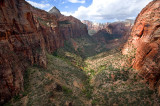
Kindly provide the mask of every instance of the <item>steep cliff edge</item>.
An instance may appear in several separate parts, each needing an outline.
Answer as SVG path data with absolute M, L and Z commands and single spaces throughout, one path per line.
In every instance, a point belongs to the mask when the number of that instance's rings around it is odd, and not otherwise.
M 136 56 L 134 57 L 136 58 L 132 58 L 132 64 L 135 69 L 137 69 L 140 75 L 149 82 L 150 88 L 153 89 L 156 87 L 160 86 L 159 85 L 160 79 L 159 81 L 160 75 L 160 12 L 160 0 L 155 0 L 150 3 L 142 10 L 138 16 L 132 29 L 130 38 L 129 39 L 122 52 L 124 54 L 129 54 L 135 51 L 135 54 L 133 53 L 133 57 Z
M 33 7 L 24 0 L 1 0 L 0 3 L 0 82 L 1 80 L 0 87 L 0 103 L 2 103 L 9 99 L 13 96 L 18 94 L 21 91 L 23 91 L 23 86 L 24 78 L 23 80 L 24 73 L 26 69 L 29 65 L 32 65 L 37 64 L 45 68 L 47 64 L 46 53 L 46 51 L 50 53 L 54 51 L 58 48 L 63 46 L 65 38 L 64 37 L 63 32 L 61 35 L 59 21 L 55 15 L 51 14 L 48 13 L 42 10 L 37 9 Z M 74 33 L 70 35 L 70 37 L 74 37 Z M 78 23 L 81 24 L 83 23 Z

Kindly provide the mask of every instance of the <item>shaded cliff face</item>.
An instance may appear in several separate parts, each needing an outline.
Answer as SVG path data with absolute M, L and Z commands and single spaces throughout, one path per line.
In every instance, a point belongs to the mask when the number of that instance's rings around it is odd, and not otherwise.
M 152 88 L 152 89 L 157 85 L 159 84 L 160 68 L 160 46 L 160 12 L 159 14 L 160 8 L 160 2 L 159 0 L 155 0 L 150 3 L 142 10 L 138 16 L 134 25 L 131 32 L 131 36 L 124 48 L 122 52 L 124 54 L 128 54 L 135 51 L 135 58 L 132 59 L 133 67 L 138 70 L 139 74 L 148 81 L 149 81 L 150 88 Z
M 45 68 L 47 64 L 46 55 L 46 51 L 50 53 L 54 51 L 58 48 L 63 46 L 64 40 L 66 39 L 64 33 L 61 33 L 60 30 L 59 22 L 55 15 L 47 13 L 47 12 L 37 9 L 33 8 L 33 7 L 23 0 L 1 0 L 0 3 L 0 82 L 1 80 L 0 87 L 0 103 L 2 103 L 7 100 L 11 98 L 13 95 L 17 95 L 20 91 L 23 91 L 23 78 L 25 69 L 30 65 L 38 64 L 39 65 Z M 70 33 L 70 37 L 74 37 L 74 33 Z M 69 27 L 71 29 L 76 27 Z M 76 36 L 77 38 L 78 34 L 78 32 Z M 82 33 L 81 32 L 80 37 Z M 81 24 L 80 22 L 79 25 Z M 83 29 L 86 30 L 88 29 Z
M 59 19 L 59 27 L 63 37 L 66 39 L 64 40 L 69 40 L 67 39 L 72 38 L 79 37 L 88 36 L 88 32 L 87 27 L 86 25 L 81 23 L 81 21 L 77 19 L 72 16 L 61 16 Z

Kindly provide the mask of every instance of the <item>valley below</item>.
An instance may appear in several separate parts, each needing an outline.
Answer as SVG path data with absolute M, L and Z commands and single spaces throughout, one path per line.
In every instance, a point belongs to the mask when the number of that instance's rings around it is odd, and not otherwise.
M 160 104 L 160 35 L 160 0 L 154 0 L 151 2 L 140 12 L 135 21 L 128 19 L 111 23 L 99 24 L 86 20 L 81 22 L 80 20 L 72 16 L 64 16 L 55 6 L 48 12 L 34 7 L 24 0 L 1 0 L 0 3 L 0 105 L 5 106 L 129 106 L 159 106 Z
M 36 64 L 28 68 L 25 74 L 24 79 L 24 91 L 19 94 L 12 99 L 6 104 L 3 106 L 11 106 L 9 105 L 18 106 L 31 106 L 29 105 L 38 106 L 45 106 L 43 105 L 52 106 L 70 106 L 74 105 L 78 106 L 89 105 L 87 106 L 94 105 L 140 105 L 159 105 L 160 101 L 157 91 L 150 90 L 147 86 L 144 79 L 138 76 L 136 71 L 130 66 L 126 64 L 126 60 L 129 65 L 128 56 L 122 55 L 120 48 L 116 48 L 108 50 L 104 50 L 103 52 L 98 53 L 97 46 L 92 42 L 90 36 L 89 38 L 83 37 L 85 38 L 80 38 L 72 39 L 69 41 L 65 42 L 65 46 L 59 49 L 52 54 L 47 54 L 47 68 L 43 68 Z M 76 47 L 72 44 L 76 43 Z M 90 50 L 87 48 L 93 48 Z

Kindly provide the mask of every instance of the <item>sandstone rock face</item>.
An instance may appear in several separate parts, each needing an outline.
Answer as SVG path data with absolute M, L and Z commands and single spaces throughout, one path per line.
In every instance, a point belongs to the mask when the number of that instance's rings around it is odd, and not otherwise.
M 159 85 L 160 73 L 160 0 L 155 0 L 150 3 L 141 11 L 136 20 L 131 32 L 131 36 L 128 41 L 128 42 L 124 47 L 123 51 L 121 52 L 124 54 L 128 54 L 135 51 L 135 58 L 133 58 L 133 67 L 138 70 L 139 74 L 148 81 L 149 81 L 150 88 L 154 89 L 157 86 L 155 85 Z
M 50 53 L 54 51 L 58 48 L 63 46 L 64 42 L 65 39 L 69 39 L 70 37 L 74 37 L 75 33 L 75 37 L 82 36 L 82 34 L 86 33 L 87 29 L 86 30 L 83 24 L 76 19 L 75 23 L 79 23 L 79 26 L 72 26 L 64 27 L 64 30 L 68 31 L 69 35 L 65 35 L 65 33 L 60 30 L 59 20 L 57 19 L 56 15 L 52 14 L 50 14 L 42 10 L 36 9 L 29 4 L 23 0 L 1 0 L 0 3 L 0 83 L 0 104 L 5 102 L 5 101 L 10 99 L 12 96 L 16 95 L 21 91 L 23 91 L 24 72 L 29 65 L 37 64 L 45 68 L 47 63 L 46 56 L 46 51 Z M 84 32 L 78 33 L 78 30 L 82 30 L 78 28 L 75 32 L 70 30 L 73 30 L 77 28 L 75 27 L 81 27 Z M 72 23 L 72 19 L 74 23 L 74 19 L 72 16 L 71 21 Z

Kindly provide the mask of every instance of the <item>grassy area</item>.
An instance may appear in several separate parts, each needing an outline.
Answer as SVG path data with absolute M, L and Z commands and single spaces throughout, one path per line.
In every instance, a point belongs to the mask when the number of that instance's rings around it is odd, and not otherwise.
M 125 67 L 122 65 L 125 60 L 126 62 L 127 57 L 122 55 L 118 50 L 112 50 L 107 52 L 101 53 L 92 57 L 87 58 L 85 61 L 87 65 L 88 66 L 84 68 L 90 77 L 90 86 L 92 86 L 91 91 L 92 89 L 92 105 L 139 105 L 143 106 L 150 105 L 158 105 L 160 102 L 160 100 L 156 92 L 149 89 L 145 83 L 144 83 L 143 79 L 139 78 L 135 70 L 130 67 Z
M 143 106 L 146 105 L 155 105 L 160 103 L 160 99 L 157 99 L 158 97 L 157 93 L 149 89 L 142 79 L 138 77 L 137 73 L 130 67 L 126 67 L 125 65 L 121 65 L 126 62 L 128 58 L 128 56 L 124 56 L 121 54 L 119 49 L 113 49 L 105 52 L 101 51 L 101 53 L 100 53 L 95 50 L 95 46 L 93 46 L 91 43 L 87 43 L 90 41 L 86 41 L 83 39 L 79 39 L 74 41 L 78 42 L 79 52 L 75 51 L 74 46 L 68 45 L 68 47 L 73 47 L 69 49 L 62 48 L 61 50 L 65 50 L 57 52 L 59 56 L 64 58 L 71 62 L 71 64 L 74 64 L 73 59 L 78 60 L 76 56 L 78 56 L 81 61 L 80 63 L 83 63 L 83 65 L 80 65 L 81 69 L 85 72 L 89 79 L 84 82 L 85 87 L 82 91 L 85 96 L 90 100 L 92 105 L 139 105 L 139 104 Z M 70 55 L 59 55 L 61 53 L 67 52 L 65 51 L 69 52 Z M 130 55 L 134 55 L 134 51 L 131 51 Z M 87 46 L 90 48 L 87 52 Z M 89 50 L 92 48 L 94 50 Z M 93 47 L 88 46 L 92 45 Z M 91 52 L 92 54 L 88 53 Z M 70 50 L 72 51 L 67 51 Z

